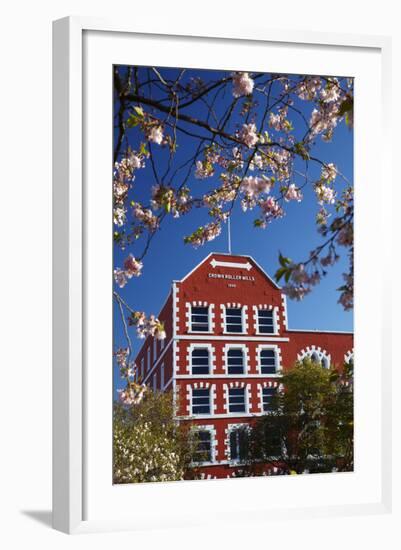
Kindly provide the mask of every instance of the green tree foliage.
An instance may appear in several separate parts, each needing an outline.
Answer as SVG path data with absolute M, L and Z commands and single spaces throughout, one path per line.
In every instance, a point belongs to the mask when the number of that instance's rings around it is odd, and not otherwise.
M 116 403 L 114 407 L 114 429 L 113 433 L 114 469 L 113 475 L 114 483 L 123 483 L 168 481 L 181 480 L 189 468 L 193 453 L 191 431 L 186 427 L 178 424 L 174 419 L 174 408 L 172 392 L 161 393 L 148 390 L 140 403 L 129 407 Z
M 340 370 L 335 368 L 325 369 L 318 363 L 308 359 L 298 363 L 281 377 L 283 389 L 272 399 L 271 410 L 257 421 L 252 431 L 250 457 L 251 469 L 264 462 L 271 462 L 284 466 L 290 473 L 317 472 L 329 472 L 334 470 L 349 471 L 353 470 L 353 365 L 346 365 Z

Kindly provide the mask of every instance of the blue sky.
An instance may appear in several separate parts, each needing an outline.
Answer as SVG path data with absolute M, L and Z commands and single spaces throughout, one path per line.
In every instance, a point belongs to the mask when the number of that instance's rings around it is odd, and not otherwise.
M 189 234 L 210 219 L 206 210 L 197 209 L 187 216 L 177 219 L 166 217 L 145 258 L 142 276 L 131 280 L 124 289 L 118 289 L 122 297 L 135 309 L 157 314 L 166 299 L 172 280 L 181 278 L 210 252 L 227 252 L 227 226 L 223 228 L 221 235 L 211 243 L 197 249 L 183 242 L 183 236 Z M 258 216 L 256 211 L 243 213 L 238 205 L 234 208 L 231 224 L 232 252 L 237 254 L 251 255 L 272 277 L 278 267 L 278 251 L 297 261 L 307 258 L 309 251 L 322 242 L 316 231 L 315 218 L 318 208 L 313 191 L 309 187 L 304 189 L 304 200 L 300 203 L 287 203 L 285 217 L 275 221 L 265 229 L 253 228 L 253 220 Z M 344 253 L 339 262 L 328 270 L 328 274 L 316 288 L 300 302 L 288 301 L 289 327 L 294 328 L 336 330 L 353 330 L 353 312 L 345 312 L 337 302 L 339 294 L 336 290 L 342 283 L 342 272 L 346 270 L 347 260 Z M 318 137 L 313 149 L 313 155 L 326 162 L 333 162 L 349 180 L 353 181 L 353 133 L 342 122 L 336 129 L 332 142 L 326 143 Z M 155 183 L 149 161 L 146 168 L 137 171 L 131 198 L 148 203 L 151 186 Z M 206 180 L 198 180 L 192 175 L 188 182 L 196 197 L 219 184 L 217 176 Z M 194 142 L 182 134 L 178 134 L 178 144 L 177 161 L 188 158 L 194 150 Z M 129 250 L 137 257 L 141 254 L 144 244 L 140 239 L 132 248 L 123 252 L 116 246 L 114 252 L 115 266 L 121 266 Z M 126 345 L 118 312 L 115 307 L 114 338 L 114 348 Z M 154 144 L 156 168 L 161 169 L 166 163 L 167 151 Z M 137 128 L 128 131 L 128 139 L 131 146 L 137 149 L 141 136 Z M 193 76 L 200 75 L 205 79 L 222 77 L 223 72 L 213 73 L 209 71 L 191 70 Z M 295 105 L 309 118 L 312 107 L 311 103 L 298 100 Z M 227 94 L 216 102 L 216 109 L 223 108 L 232 97 Z M 320 168 L 310 163 L 309 176 L 319 179 Z M 177 76 L 177 70 L 159 69 L 165 78 Z M 200 118 L 204 115 L 202 107 L 184 111 Z M 131 328 L 135 354 L 143 342 L 135 337 L 135 332 Z M 295 128 L 300 127 L 297 135 L 302 136 L 304 131 L 297 119 L 292 117 Z M 295 183 L 301 184 L 302 180 L 295 177 Z M 299 170 L 305 169 L 300 163 Z

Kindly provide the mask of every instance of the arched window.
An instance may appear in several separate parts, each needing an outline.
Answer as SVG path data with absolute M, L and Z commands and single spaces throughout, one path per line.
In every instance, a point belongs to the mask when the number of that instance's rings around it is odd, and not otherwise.
M 232 348 L 227 350 L 227 374 L 245 374 L 245 366 L 244 353 L 243 349 L 237 348 Z
M 298 355 L 298 360 L 301 361 L 306 358 L 308 358 L 315 363 L 320 364 L 323 368 L 328 369 L 330 368 L 330 360 L 331 358 L 327 351 L 323 350 L 319 347 L 313 345 L 301 351 Z
M 210 374 L 210 362 L 209 349 L 207 348 L 197 347 L 192 350 L 191 359 L 191 365 L 192 375 Z

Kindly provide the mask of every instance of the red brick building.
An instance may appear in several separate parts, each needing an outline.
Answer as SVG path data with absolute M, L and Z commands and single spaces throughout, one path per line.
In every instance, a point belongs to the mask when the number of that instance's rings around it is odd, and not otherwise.
M 288 325 L 286 297 L 275 283 L 251 257 L 212 253 L 181 280 L 173 282 L 170 294 L 158 317 L 164 322 L 167 336 L 163 342 L 150 337 L 146 339 L 136 359 L 139 378 L 156 391 L 176 390 L 178 397 L 177 417 L 184 422 L 191 422 L 199 427 L 203 462 L 198 464 L 206 477 L 230 477 L 241 465 L 241 436 L 246 426 L 269 409 L 269 402 L 279 385 L 283 369 L 291 367 L 297 360 L 310 356 L 327 368 L 332 364 L 340 365 L 353 357 L 353 333 L 318 330 L 289 329 Z

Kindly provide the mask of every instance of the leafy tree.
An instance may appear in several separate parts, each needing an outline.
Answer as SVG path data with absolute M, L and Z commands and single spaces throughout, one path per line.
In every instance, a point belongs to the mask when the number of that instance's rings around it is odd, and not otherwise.
M 193 454 L 193 443 L 190 428 L 178 424 L 174 419 L 174 409 L 172 392 L 161 393 L 146 390 L 143 399 L 138 403 L 128 407 L 116 402 L 114 406 L 113 440 L 114 460 L 114 483 L 125 483 L 180 480 L 196 473 L 190 469 L 190 464 Z
M 341 371 L 335 368 L 325 369 L 321 364 L 308 359 L 298 363 L 282 376 L 282 388 L 272 400 L 271 410 L 257 421 L 252 432 L 250 463 L 255 468 L 260 462 L 271 462 L 285 468 L 291 473 L 316 472 L 329 472 L 334 470 L 349 471 L 353 469 L 353 400 L 352 365 L 345 365 Z

